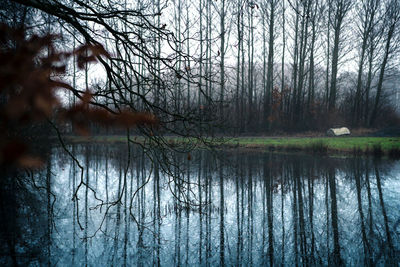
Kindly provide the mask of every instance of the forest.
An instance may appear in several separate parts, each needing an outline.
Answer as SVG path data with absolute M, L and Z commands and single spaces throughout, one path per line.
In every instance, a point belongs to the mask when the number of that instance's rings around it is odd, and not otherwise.
M 400 6 L 397 0 L 377 1 L 320 0 L 298 1 L 186 1 L 126 1 L 122 3 L 110 1 L 3 1 L 0 17 L 4 26 L 23 31 L 20 42 L 26 42 L 34 36 L 48 37 L 53 53 L 59 57 L 48 58 L 51 64 L 64 67 L 51 76 L 65 84 L 61 91 L 55 84 L 50 93 L 58 100 L 53 110 L 74 108 L 80 102 L 89 101 L 90 107 L 105 109 L 112 113 L 119 113 L 123 111 L 148 112 L 158 119 L 159 133 L 192 136 L 212 132 L 230 134 L 247 134 L 325 130 L 329 128 L 344 125 L 353 127 L 382 127 L 398 124 L 399 34 Z M 71 131 L 73 122 L 70 115 L 64 130 Z M 35 51 L 38 55 L 47 51 L 44 45 Z M 4 39 L 3 47 L 14 50 L 8 41 Z M 87 125 L 87 121 L 78 123 L 74 124 Z M 95 125 L 100 120 L 93 119 Z
M 394 266 L 400 262 L 400 168 L 400 0 L 88 0 L 1 0 L 0 9 L 0 266 L 256 266 L 291 265 L 316 266 Z M 351 137 L 325 137 L 326 130 L 344 126 L 351 129 Z

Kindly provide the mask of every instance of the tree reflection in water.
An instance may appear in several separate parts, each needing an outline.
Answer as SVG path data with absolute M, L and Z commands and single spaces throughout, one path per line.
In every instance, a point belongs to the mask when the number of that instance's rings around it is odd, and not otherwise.
M 125 147 L 92 145 L 71 147 L 85 168 L 83 179 L 85 185 L 76 190 L 81 182 L 80 169 L 64 154 L 55 148 L 48 162 L 48 167 L 37 173 L 3 173 L 1 181 L 1 265 L 34 263 L 52 265 L 162 266 L 215 265 L 255 266 L 264 265 L 395 265 L 399 263 L 400 199 L 400 184 L 399 163 L 381 159 L 357 158 L 337 159 L 319 156 L 225 151 L 217 155 L 207 151 L 195 151 L 188 160 L 187 154 L 170 154 L 168 159 L 154 152 L 151 161 L 145 152 L 135 147 L 130 148 L 130 162 Z M 75 192 L 78 200 L 72 201 Z M 164 164 L 167 159 L 173 164 Z

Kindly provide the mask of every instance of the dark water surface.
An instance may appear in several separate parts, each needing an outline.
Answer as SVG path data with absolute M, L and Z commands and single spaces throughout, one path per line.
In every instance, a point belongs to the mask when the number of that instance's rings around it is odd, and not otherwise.
M 187 154 L 171 154 L 164 157 L 159 153 L 152 152 L 152 161 L 140 148 L 132 148 L 128 155 L 126 146 L 89 145 L 72 148 L 84 170 L 60 149 L 54 149 L 46 168 L 37 173 L 8 173 L 1 181 L 1 222 L 0 265 L 99 266 L 205 266 L 316 265 L 398 265 L 400 246 L 400 162 L 383 159 L 361 158 L 331 158 L 323 156 L 277 154 L 254 152 L 219 152 L 218 156 L 206 151 L 198 151 Z

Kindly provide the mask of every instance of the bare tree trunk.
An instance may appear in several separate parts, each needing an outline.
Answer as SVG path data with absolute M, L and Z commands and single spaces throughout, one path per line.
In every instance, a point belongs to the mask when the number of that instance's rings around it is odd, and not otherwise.
M 303 103 L 302 99 L 303 93 L 303 89 L 305 78 L 305 66 L 306 56 L 308 37 L 308 32 L 307 34 L 308 29 L 310 5 L 309 1 L 306 1 L 300 5 L 302 6 L 301 25 L 300 39 L 299 64 L 298 83 L 296 87 L 297 89 L 297 96 L 295 96 L 295 101 L 294 118 L 295 118 L 294 122 L 298 122 L 301 121 L 303 109 Z M 300 12 L 299 10 L 296 12 Z
M 240 132 L 241 131 L 240 126 L 242 122 L 241 121 L 240 103 L 239 99 L 240 83 L 240 71 L 241 57 L 240 59 L 241 53 L 241 45 L 242 39 L 243 34 L 241 30 L 241 13 L 243 12 L 242 8 L 242 4 L 241 0 L 238 0 L 237 7 L 237 31 L 238 37 L 237 42 L 237 55 L 236 76 L 236 89 L 235 102 L 236 108 L 235 112 L 236 116 L 236 131 Z
M 326 108 L 328 109 L 329 103 L 329 94 L 330 96 L 329 87 L 330 67 L 330 54 L 331 50 L 330 43 L 331 34 L 330 29 L 331 31 L 331 25 L 329 21 L 331 16 L 331 8 L 329 3 L 327 4 L 328 8 L 327 25 L 327 39 L 326 67 L 325 89 L 325 94 L 324 103 L 326 104 Z
M 295 120 L 295 116 L 297 101 L 298 90 L 297 86 L 298 80 L 298 75 L 299 53 L 299 49 L 298 45 L 299 35 L 299 22 L 300 16 L 299 12 L 296 12 L 295 25 L 295 33 L 293 59 L 293 63 L 292 67 L 293 71 L 292 76 L 292 83 L 293 91 L 291 99 L 291 121 L 294 122 Z M 298 1 L 296 1 L 296 5 L 295 10 L 299 10 L 298 6 L 299 7 Z
M 319 1 L 314 1 L 314 3 L 310 3 L 311 7 L 311 31 L 312 33 L 311 38 L 309 64 L 309 80 L 308 85 L 309 91 L 308 89 L 307 110 L 308 116 L 312 116 L 312 110 L 310 110 L 314 107 L 315 91 L 315 46 L 317 30 L 317 26 L 319 22 L 319 18 L 322 17 L 318 14 L 320 11 L 320 5 Z
M 382 91 L 384 76 L 389 57 L 393 51 L 392 50 L 394 45 L 393 42 L 396 41 L 394 37 L 395 37 L 395 30 L 399 24 L 400 18 L 400 4 L 397 0 L 392 0 L 388 3 L 386 15 L 385 26 L 388 28 L 384 53 L 383 59 L 381 64 L 380 69 L 374 106 L 373 109 L 370 120 L 370 126 L 373 125 L 376 119 L 379 108 L 381 93 L 382 95 Z
M 369 98 L 371 88 L 372 80 L 373 65 L 374 59 L 374 55 L 375 47 L 370 37 L 370 41 L 368 55 L 369 53 L 368 60 L 368 70 L 366 86 L 365 93 L 365 103 L 364 120 L 364 124 L 367 125 L 369 124 L 369 117 L 370 111 L 369 113 L 369 108 L 370 96 Z
M 275 31 L 275 10 L 277 7 L 278 1 L 274 0 L 270 2 L 269 17 L 269 30 L 268 53 L 268 62 L 267 71 L 266 92 L 266 96 L 265 103 L 267 111 L 265 115 L 267 119 L 267 124 L 265 125 L 269 131 L 271 126 L 268 121 L 271 111 L 272 102 L 273 82 L 273 78 L 274 56 L 274 47 L 275 35 L 274 37 Z
M 337 89 L 337 79 L 339 59 L 340 48 L 342 28 L 343 19 L 344 19 L 350 9 L 352 2 L 348 0 L 335 0 L 333 5 L 335 6 L 334 12 L 334 16 L 331 20 L 333 25 L 332 25 L 334 32 L 334 41 L 332 55 L 332 63 L 331 67 L 332 71 L 330 87 L 329 98 L 329 111 L 333 111 L 336 107 Z
M 359 58 L 359 62 L 357 80 L 356 93 L 354 101 L 353 114 L 353 124 L 358 125 L 360 119 L 362 114 L 362 77 L 364 70 L 365 55 L 367 50 L 368 41 L 369 37 L 372 33 L 373 27 L 374 29 L 376 11 L 379 5 L 377 0 L 370 0 L 362 2 L 361 12 L 362 13 L 358 15 L 361 21 L 361 49 Z
M 200 87 L 198 91 L 198 104 L 199 112 L 202 114 L 204 108 L 202 99 L 203 77 L 203 40 L 203 8 L 204 8 L 203 4 L 203 0 L 199 0 L 199 22 L 200 42 L 200 46 L 199 67 L 199 82 L 198 86 Z M 202 128 L 202 117 L 203 117 L 201 114 L 199 124 L 199 129 L 201 135 L 203 133 Z M 200 265 L 201 263 L 201 252 L 200 254 Z M 206 82 L 207 84 L 207 79 Z
M 285 60 L 286 40 L 286 34 L 285 21 L 286 23 L 285 14 L 285 10 L 286 12 L 285 5 L 285 0 L 283 0 L 282 3 L 282 52 L 281 65 L 282 63 L 281 70 L 281 100 L 280 111 L 284 111 L 286 107 L 289 107 L 289 93 L 287 96 L 286 93 L 287 93 L 285 89 L 286 84 L 285 83 Z M 286 115 L 287 115 L 288 111 L 285 111 Z
M 262 11 L 262 38 L 263 50 L 262 54 L 263 66 L 262 76 L 263 96 L 264 96 L 263 103 L 263 112 L 264 114 L 262 118 L 262 124 L 261 130 L 264 130 L 263 131 L 267 129 L 268 117 L 269 108 L 267 98 L 268 98 L 267 91 L 266 75 L 267 69 L 267 60 L 266 53 L 267 55 L 266 44 L 266 25 L 265 20 L 266 22 L 266 17 L 267 7 L 265 6 Z
M 251 3 L 248 3 L 247 9 L 249 14 L 248 21 L 250 29 L 249 34 L 248 43 L 248 111 L 248 131 L 253 131 L 254 121 L 253 115 L 254 117 L 253 100 L 254 89 L 253 86 L 253 79 L 254 71 L 253 73 L 254 68 L 253 64 L 254 50 L 254 38 L 253 17 L 254 7 L 252 7 Z

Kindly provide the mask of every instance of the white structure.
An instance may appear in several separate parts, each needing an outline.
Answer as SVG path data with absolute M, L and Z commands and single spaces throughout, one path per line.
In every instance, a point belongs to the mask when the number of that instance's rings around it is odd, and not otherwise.
M 330 136 L 335 136 L 350 135 L 350 132 L 348 128 L 347 127 L 344 127 L 340 128 L 331 128 L 327 131 L 327 135 Z

